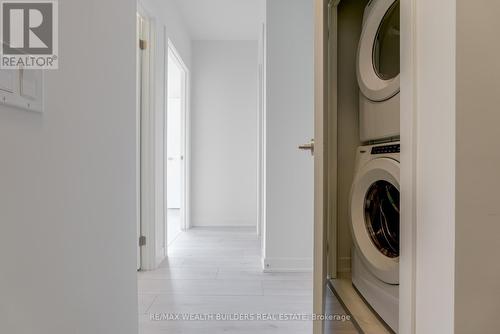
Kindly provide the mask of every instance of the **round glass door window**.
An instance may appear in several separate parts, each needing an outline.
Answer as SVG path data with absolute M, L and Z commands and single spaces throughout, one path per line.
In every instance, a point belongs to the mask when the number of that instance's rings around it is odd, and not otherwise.
M 365 221 L 366 229 L 373 243 L 380 252 L 386 256 L 392 258 L 399 257 L 400 212 L 400 194 L 398 189 L 393 185 L 386 181 L 381 180 L 372 184 L 367 193 L 365 199 Z
M 375 71 L 380 78 L 384 80 L 389 80 L 395 78 L 400 72 L 400 1 L 398 0 L 388 9 L 379 27 L 375 40 L 373 50 L 373 63 Z

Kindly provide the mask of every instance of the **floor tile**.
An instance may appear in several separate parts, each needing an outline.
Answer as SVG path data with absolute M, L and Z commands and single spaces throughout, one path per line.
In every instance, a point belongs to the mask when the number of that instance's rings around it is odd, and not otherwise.
M 281 314 L 303 314 L 310 315 L 312 311 L 312 273 L 264 273 L 261 266 L 260 248 L 262 243 L 253 228 L 194 228 L 178 235 L 168 249 L 169 256 L 156 271 L 138 273 L 140 334 L 200 334 L 308 334 L 312 333 L 312 321 L 284 321 L 265 319 L 250 321 L 178 321 L 168 320 L 156 321 L 156 316 L 177 314 L 204 315 L 226 315 L 231 314 L 279 316 Z M 335 334 L 350 334 L 348 324 L 334 323 Z M 337 308 L 343 312 L 341 305 L 333 304 L 333 309 Z

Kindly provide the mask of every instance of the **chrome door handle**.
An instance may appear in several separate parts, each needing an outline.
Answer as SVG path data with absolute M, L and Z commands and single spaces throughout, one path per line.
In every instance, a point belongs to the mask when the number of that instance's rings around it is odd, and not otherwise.
M 300 145 L 297 147 L 301 150 L 309 150 L 312 156 L 313 154 L 314 156 L 314 139 L 311 139 L 310 143 L 306 144 Z

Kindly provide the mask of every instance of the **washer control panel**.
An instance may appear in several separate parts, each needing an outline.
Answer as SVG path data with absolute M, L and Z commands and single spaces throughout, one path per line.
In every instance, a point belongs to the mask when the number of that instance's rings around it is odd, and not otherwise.
M 400 144 L 393 144 L 389 145 L 377 146 L 372 147 L 371 152 L 372 155 L 387 154 L 400 153 Z

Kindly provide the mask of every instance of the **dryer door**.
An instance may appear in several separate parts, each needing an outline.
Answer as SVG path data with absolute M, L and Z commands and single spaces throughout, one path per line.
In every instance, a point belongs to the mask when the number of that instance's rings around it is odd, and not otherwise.
M 361 168 L 354 182 L 351 192 L 350 212 L 351 216 L 351 230 L 354 242 L 363 260 L 372 273 L 381 280 L 389 284 L 399 284 L 399 244 L 400 218 L 399 214 L 400 202 L 400 169 L 399 162 L 388 158 L 380 158 L 371 161 Z
M 380 102 L 389 99 L 400 92 L 400 0 L 375 0 L 367 10 L 360 39 L 358 50 L 358 57 L 357 76 L 360 89 L 364 96 L 371 101 Z

